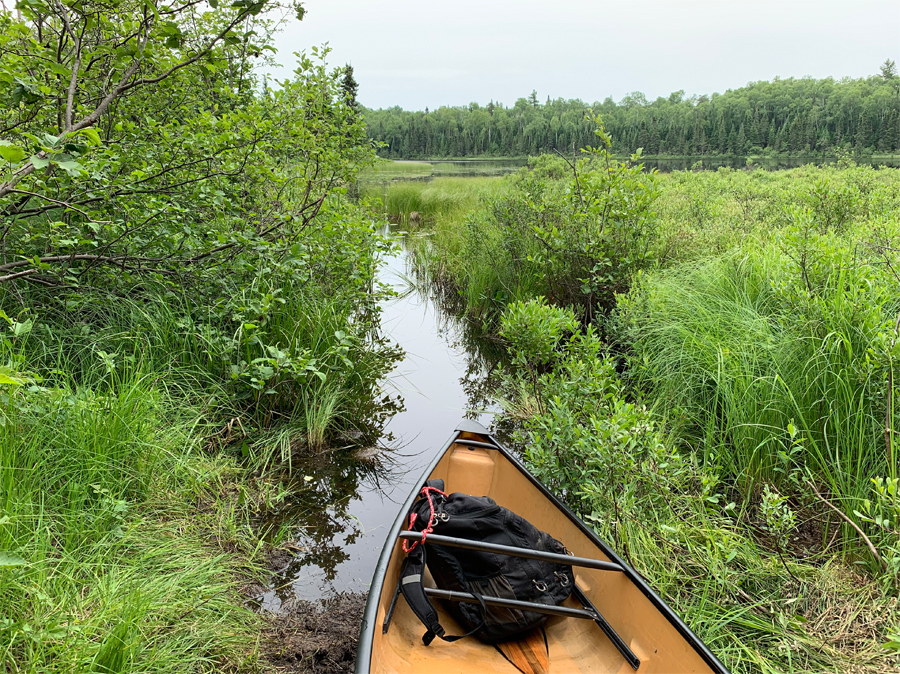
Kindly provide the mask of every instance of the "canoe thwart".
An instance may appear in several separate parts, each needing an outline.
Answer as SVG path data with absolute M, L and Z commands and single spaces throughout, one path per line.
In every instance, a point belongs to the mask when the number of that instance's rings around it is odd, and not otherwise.
M 531 549 L 488 543 L 472 540 L 438 535 L 433 533 L 427 535 L 426 544 L 430 543 L 452 547 L 490 552 L 512 556 L 558 563 L 572 566 L 611 571 L 624 571 L 620 564 L 587 558 L 539 551 Z M 399 535 L 399 539 L 421 541 L 423 533 L 410 531 L 402 531 Z
M 534 612 L 548 615 L 592 620 L 596 620 L 596 614 L 588 610 L 572 608 L 563 606 L 540 604 L 532 602 L 480 595 L 486 605 Z M 457 602 L 479 604 L 480 600 L 474 595 L 469 593 L 425 587 L 425 594 L 431 597 Z
M 465 446 L 470 446 L 489 449 L 497 449 L 497 445 L 480 441 L 476 441 L 464 439 L 460 439 L 456 441 L 456 443 Z

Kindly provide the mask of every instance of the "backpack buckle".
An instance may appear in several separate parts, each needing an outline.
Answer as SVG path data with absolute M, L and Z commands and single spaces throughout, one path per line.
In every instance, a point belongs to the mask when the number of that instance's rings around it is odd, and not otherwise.
M 541 593 L 546 593 L 548 590 L 548 586 L 542 581 L 537 580 L 533 580 L 532 582 L 536 590 Z

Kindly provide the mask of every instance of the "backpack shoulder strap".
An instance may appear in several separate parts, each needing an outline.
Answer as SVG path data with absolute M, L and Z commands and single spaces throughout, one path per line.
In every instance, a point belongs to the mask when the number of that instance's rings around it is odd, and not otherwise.
M 445 632 L 439 621 L 437 613 L 424 591 L 423 576 L 425 565 L 423 546 L 419 545 L 407 555 L 401 568 L 400 583 L 400 588 L 403 595 L 411 609 L 428 630 L 422 639 L 427 647 L 436 636 L 443 636 Z
M 425 557 L 424 546 L 419 545 L 408 554 L 401 568 L 400 581 L 400 589 L 409 606 L 413 612 L 425 626 L 427 630 L 422 638 L 424 645 L 429 646 L 436 636 L 449 643 L 471 635 L 480 630 L 485 624 L 484 620 L 487 610 L 485 603 L 479 594 L 472 593 L 480 602 L 482 609 L 482 621 L 474 629 L 463 635 L 447 636 L 444 629 L 440 623 L 437 612 L 425 592 L 423 577 L 425 566 Z

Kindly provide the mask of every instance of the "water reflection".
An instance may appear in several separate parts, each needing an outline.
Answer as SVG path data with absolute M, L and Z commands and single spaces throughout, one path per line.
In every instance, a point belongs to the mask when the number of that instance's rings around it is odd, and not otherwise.
M 394 289 L 398 295 L 382 304 L 381 324 L 385 336 L 399 345 L 406 353 L 384 384 L 382 395 L 402 396 L 405 409 L 389 419 L 379 442 L 361 454 L 340 450 L 296 464 L 291 498 L 267 519 L 273 529 L 288 523 L 297 548 L 295 556 L 287 561 L 260 602 L 263 608 L 274 612 L 291 599 L 317 599 L 341 592 L 366 591 L 386 535 L 403 502 L 437 451 L 442 447 L 460 419 L 467 416 L 489 425 L 492 416 L 490 375 L 501 351 L 497 345 L 480 339 L 473 328 L 444 309 L 435 289 L 417 279 L 406 254 L 410 240 L 406 235 L 395 234 L 402 250 L 386 261 L 378 280 Z

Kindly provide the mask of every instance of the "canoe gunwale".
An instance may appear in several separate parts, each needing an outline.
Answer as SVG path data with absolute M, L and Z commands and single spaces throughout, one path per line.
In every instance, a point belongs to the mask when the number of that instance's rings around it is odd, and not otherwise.
M 355 670 L 355 674 L 370 674 L 372 649 L 381 594 L 384 590 L 384 580 L 397 540 L 405 522 L 405 517 L 419 492 L 419 487 L 435 469 L 450 447 L 457 442 L 462 433 L 475 433 L 488 438 L 492 444 L 491 449 L 497 451 L 525 477 L 595 545 L 611 560 L 666 618 L 711 668 L 716 674 L 731 674 L 725 666 L 646 582 L 643 578 L 585 524 L 559 499 L 531 474 L 521 461 L 484 427 L 472 420 L 462 420 L 451 437 L 429 464 L 404 503 L 388 534 L 382 552 L 376 565 L 364 613 L 360 634 Z
M 377 621 L 377 616 L 381 593 L 384 589 L 384 580 L 397 540 L 405 522 L 406 516 L 420 491 L 421 485 L 434 470 L 451 446 L 455 443 L 462 431 L 458 427 L 448 441 L 436 455 L 423 472 L 421 481 L 417 482 L 402 506 L 397 517 L 392 525 L 375 568 L 367 599 L 362 622 L 355 666 L 355 674 L 370 674 L 372 649 Z M 487 431 L 483 429 L 483 433 L 487 436 Z

